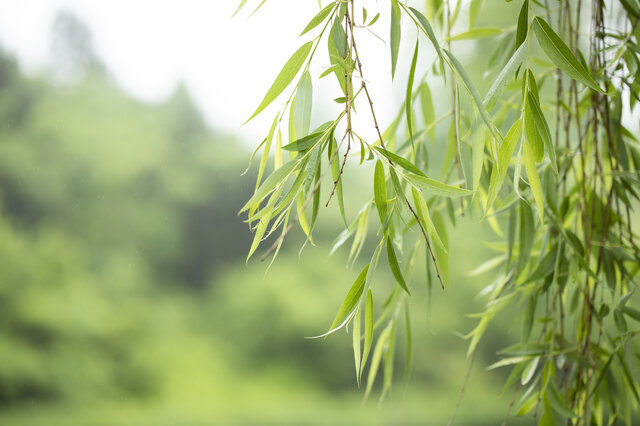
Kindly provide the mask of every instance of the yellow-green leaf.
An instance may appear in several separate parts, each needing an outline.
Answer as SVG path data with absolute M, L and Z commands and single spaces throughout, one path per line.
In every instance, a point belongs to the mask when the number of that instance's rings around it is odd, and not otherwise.
M 401 36 L 401 12 L 398 4 L 396 0 L 391 0 L 391 13 L 390 40 L 391 63 L 391 67 L 392 79 L 394 78 L 397 62 L 399 48 Z
M 335 7 L 336 7 L 337 3 L 331 3 L 315 15 L 304 29 L 300 35 L 300 37 L 317 26 L 329 15 Z
M 374 198 L 375 204 L 379 214 L 381 223 L 384 223 L 387 215 L 387 203 L 386 194 L 385 173 L 384 168 L 381 161 L 377 160 L 375 167 L 374 176 Z
M 406 293 L 410 295 L 410 292 L 402 275 L 391 239 L 387 236 L 387 255 L 389 264 L 392 272 L 398 283 Z
M 239 212 L 243 212 L 258 203 L 288 177 L 295 167 L 299 164 L 298 160 L 294 159 L 274 171 L 263 183 L 256 191 L 253 195 L 242 208 Z
M 530 187 L 534 197 L 539 216 L 541 223 L 543 220 L 544 208 L 541 183 L 537 171 L 533 152 L 528 142 L 524 144 L 524 157 L 525 167 Z
M 278 97 L 291 82 L 302 66 L 311 50 L 312 46 L 312 42 L 307 42 L 296 51 L 285 64 L 260 104 L 247 122 L 251 120 L 269 105 L 274 100 Z
M 504 31 L 502 29 L 495 27 L 484 27 L 482 28 L 475 28 L 453 36 L 448 40 L 452 41 L 469 40 L 473 40 L 482 38 L 491 37 L 502 33 Z
M 343 323 L 356 305 L 362 294 L 369 265 L 366 265 L 357 277 L 342 303 L 334 320 L 330 328 L 329 332 L 335 331 L 335 330 L 343 325 Z
M 366 365 L 367 360 L 369 355 L 372 344 L 373 336 L 373 331 L 374 319 L 372 295 L 371 290 L 367 290 L 365 309 L 364 340 L 364 344 L 360 372 L 360 376 L 362 373 L 362 371 Z
M 424 176 L 408 173 L 404 177 L 410 184 L 423 191 L 437 195 L 448 197 L 459 197 L 473 195 L 472 191 L 443 183 Z
M 505 178 L 509 163 L 514 150 L 521 133 L 522 123 L 520 119 L 514 123 L 502 142 L 498 150 L 498 155 L 497 164 L 494 163 L 493 169 L 491 175 L 486 207 L 485 209 L 489 210 L 495 200 Z

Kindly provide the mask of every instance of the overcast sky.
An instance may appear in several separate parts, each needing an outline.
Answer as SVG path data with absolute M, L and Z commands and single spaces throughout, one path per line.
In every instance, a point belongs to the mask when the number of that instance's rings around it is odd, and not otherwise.
M 263 138 L 272 113 L 243 127 L 242 123 L 250 116 L 284 63 L 302 42 L 296 37 L 319 8 L 316 0 L 270 0 L 252 17 L 248 16 L 252 6 L 259 4 L 258 0 L 249 0 L 244 12 L 230 19 L 239 1 L 233 0 L 39 0 L 0 0 L 0 44 L 18 58 L 25 72 L 35 74 L 45 66 L 49 55 L 49 34 L 56 12 L 62 9 L 70 11 L 86 23 L 92 32 L 95 48 L 119 84 L 135 96 L 148 101 L 161 101 L 169 95 L 179 80 L 185 81 L 212 127 L 228 132 L 238 133 L 250 141 Z M 361 55 L 388 56 L 388 48 L 381 42 L 370 36 L 359 45 Z M 367 79 L 388 79 L 388 71 L 386 66 L 368 69 Z M 379 99 L 390 99 L 392 87 L 387 84 L 372 89 Z M 385 102 L 380 102 L 380 115 L 385 116 Z M 318 94 L 326 83 L 321 83 L 313 88 Z M 311 75 L 316 78 L 322 69 L 319 63 L 315 72 Z M 371 3 L 374 10 L 375 0 L 362 2 Z M 313 117 L 322 121 L 330 117 Z

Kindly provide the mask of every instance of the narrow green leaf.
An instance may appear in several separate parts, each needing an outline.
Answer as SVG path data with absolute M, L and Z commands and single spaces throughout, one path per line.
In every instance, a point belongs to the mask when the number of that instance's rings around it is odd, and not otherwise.
M 412 195 L 416 208 L 416 213 L 419 219 L 425 228 L 428 236 L 435 245 L 445 251 L 446 251 L 445 245 L 439 235 L 429 213 L 429 209 L 423 196 L 416 188 L 412 188 Z
M 264 142 L 264 147 L 263 152 L 260 163 L 256 180 L 256 189 L 257 189 L 262 179 L 263 174 L 270 154 L 271 148 L 272 143 L 274 135 L 278 122 L 278 117 L 276 116 L 273 121 L 272 125 L 268 134 Z
M 366 265 L 356 279 L 353 284 L 342 303 L 334 320 L 328 332 L 332 332 L 342 326 L 345 320 L 356 305 L 362 294 L 369 265 Z
M 318 145 L 314 148 L 312 153 L 308 157 L 309 159 L 305 168 L 305 172 L 306 176 L 305 180 L 304 191 L 305 195 L 310 193 L 312 187 L 316 182 L 316 171 L 321 160 L 321 146 Z
M 337 3 L 331 3 L 315 15 L 310 21 L 299 36 L 301 36 L 308 32 L 317 26 L 325 20 L 325 19 L 332 11 L 336 6 Z
M 504 31 L 500 28 L 494 27 L 484 27 L 482 28 L 475 28 L 461 33 L 453 36 L 449 38 L 450 41 L 473 40 L 478 39 L 495 36 L 500 34 Z
M 521 383 L 523 386 L 527 384 L 532 378 L 534 375 L 538 365 L 540 358 L 541 357 L 536 357 L 529 361 L 528 363 L 524 369 L 521 376 Z
M 555 268 L 557 255 L 557 250 L 555 246 L 550 250 L 549 250 L 539 262 L 537 266 L 523 282 L 524 284 L 542 279 L 548 276 L 553 273 Z
M 305 211 L 303 208 L 305 200 L 303 192 L 299 192 L 296 202 L 296 209 L 298 216 L 298 223 L 308 239 L 313 243 L 311 231 L 306 215 Z
M 273 207 L 273 203 L 268 203 L 270 204 L 266 207 L 264 209 L 265 214 L 261 217 L 255 229 L 255 234 L 248 254 L 246 260 L 247 262 L 258 247 L 264 235 L 267 228 L 272 217 Z
M 538 212 L 538 214 L 541 224 L 543 221 L 544 211 L 544 207 L 541 183 L 537 171 L 535 163 L 534 155 L 530 146 L 529 143 L 524 143 L 524 157 L 525 167 L 530 187 L 532 191 Z
M 297 87 L 295 98 L 294 121 L 296 129 L 296 136 L 299 138 L 309 134 L 311 120 L 313 92 L 312 81 L 308 71 L 303 73 Z
M 326 69 L 319 75 L 318 79 L 321 79 L 330 74 L 335 72 L 336 74 L 341 69 L 340 65 L 336 64 L 331 66 Z
M 527 343 L 530 336 L 534 321 L 537 299 L 535 293 L 534 295 L 529 296 L 525 310 L 524 315 L 522 341 L 523 344 Z
M 310 229 L 313 230 L 315 225 L 319 209 L 320 201 L 321 187 L 320 183 L 322 174 L 321 173 L 322 162 L 320 152 L 318 152 L 318 158 L 316 170 L 315 172 L 314 183 L 318 183 L 317 189 L 313 195 L 311 220 Z
M 519 244 L 518 267 L 518 275 L 523 271 L 530 258 L 530 254 L 533 244 L 535 236 L 533 219 L 530 207 L 526 202 L 521 200 L 520 205 L 520 221 Z
M 555 150 L 552 142 L 549 128 L 540 106 L 530 90 L 527 94 L 527 102 L 530 108 L 534 121 L 536 125 L 537 133 L 542 140 L 544 148 L 549 156 L 550 162 L 553 169 L 556 174 L 558 173 L 557 162 Z
M 338 16 L 334 21 L 332 25 L 331 32 L 332 37 L 333 45 L 338 53 L 340 58 L 342 59 L 346 58 L 347 54 L 347 46 L 346 35 L 342 23 L 342 18 Z
M 360 382 L 361 354 L 361 312 L 359 308 L 356 308 L 353 324 L 352 339 L 353 350 L 355 363 L 356 375 L 358 386 L 360 386 Z
M 516 70 L 520 67 L 526 55 L 527 50 L 525 45 L 521 45 L 514 53 L 493 82 L 483 101 L 483 106 L 489 110 L 493 107 L 504 91 L 508 83 L 515 74 Z
M 623 305 L 618 308 L 625 314 L 630 317 L 636 321 L 640 321 L 640 312 L 636 309 Z
M 338 83 L 341 88 L 343 93 L 346 93 L 345 80 L 345 73 L 349 70 L 344 60 L 346 52 L 345 42 L 346 38 L 340 17 L 339 16 L 334 19 L 331 30 L 328 37 L 328 52 L 331 65 Z
M 376 378 L 383 352 L 389 338 L 391 330 L 390 325 L 381 332 L 376 343 L 375 348 L 373 352 L 372 359 L 368 374 L 367 383 L 364 399 L 366 400 L 370 393 Z
M 482 172 L 484 160 L 484 156 L 485 138 L 482 133 L 474 136 L 472 146 L 472 187 L 475 194 L 478 189 Z
M 487 112 L 483 104 L 478 91 L 462 65 L 456 57 L 452 53 L 445 49 L 444 51 L 448 57 L 456 74 L 461 80 L 466 89 L 470 94 L 483 120 L 489 129 L 490 132 L 497 138 L 495 127 L 491 118 Z
M 396 165 L 398 165 L 409 172 L 423 176 L 425 176 L 423 172 L 417 167 L 406 159 L 380 147 L 374 147 L 375 150 Z
M 372 295 L 371 290 L 368 290 L 367 292 L 365 308 L 364 343 L 363 353 L 361 362 L 360 375 L 361 375 L 364 368 L 365 367 L 372 344 L 373 339 L 374 317 Z
M 303 151 L 308 149 L 314 146 L 322 137 L 324 133 L 323 131 L 319 132 L 316 132 L 296 140 L 291 143 L 286 145 L 282 147 L 283 150 L 290 151 Z
M 442 70 L 442 65 L 445 61 L 443 56 L 442 51 L 431 25 L 426 17 L 420 12 L 412 7 L 408 7 L 417 20 L 420 28 L 431 42 L 435 49 L 440 59 L 441 63 L 441 68 Z
M 337 148 L 337 144 L 334 137 L 331 134 L 330 139 L 330 143 L 328 152 L 330 156 L 332 177 L 333 183 L 336 187 L 336 195 L 341 216 L 346 226 L 347 223 L 344 205 L 343 194 L 342 181 L 340 178 L 340 156 L 338 151 L 334 156 L 334 153 Z
M 431 92 L 429 86 L 425 81 L 419 86 L 418 91 L 420 98 L 421 108 L 423 116 L 424 125 L 427 126 L 431 126 L 429 131 L 430 136 L 432 141 L 435 140 L 435 126 L 430 125 L 435 121 L 435 112 Z
M 395 191 L 397 195 L 401 200 L 405 200 L 406 199 L 403 188 L 402 184 L 401 184 L 397 174 L 393 168 L 389 168 L 389 173 L 391 177 L 391 181 L 393 185 Z M 402 203 L 400 203 L 400 205 L 405 205 Z
M 241 0 L 238 6 L 232 16 L 232 18 L 243 8 L 247 1 L 248 0 Z
M 441 214 L 437 211 L 433 215 L 434 232 L 442 242 L 435 245 L 434 252 L 443 280 L 445 284 L 449 282 L 449 243 L 448 236 L 445 224 Z
M 299 48 L 291 57 L 284 66 L 278 75 L 262 101 L 251 117 L 247 121 L 247 122 L 251 120 L 269 105 L 272 101 L 276 99 L 291 82 L 306 60 L 312 48 L 312 42 L 308 42 Z
M 384 398 L 390 390 L 392 386 L 393 373 L 394 367 L 395 344 L 396 328 L 396 321 L 392 319 L 388 343 L 384 357 L 384 362 L 383 366 L 384 370 L 383 386 L 381 398 Z
M 405 103 L 405 107 L 407 123 L 408 128 L 411 141 L 413 146 L 413 123 L 412 110 L 413 112 L 412 101 L 413 85 L 418 55 L 418 40 L 416 40 L 415 48 L 411 64 L 406 93 Z
M 479 12 L 482 8 L 483 0 L 471 0 L 471 2 L 469 6 L 469 28 L 473 27 L 477 18 Z
M 254 194 L 241 209 L 240 213 L 250 208 L 261 201 L 267 195 L 286 179 L 289 175 L 299 163 L 300 160 L 294 159 L 277 169 L 270 175 L 265 180 L 261 186 L 256 190 Z
M 529 93 L 528 92 L 525 99 L 524 112 L 524 126 L 526 138 L 531 154 L 533 154 L 533 159 L 534 163 L 540 162 L 542 160 L 544 153 L 544 144 L 542 139 L 543 137 L 538 131 L 538 127 L 534 115 L 534 108 L 531 104 Z
M 385 223 L 384 222 L 387 216 L 387 201 L 386 194 L 385 173 L 384 168 L 381 161 L 377 160 L 375 167 L 374 176 L 374 196 L 375 204 L 379 214 L 381 223 Z
M 498 150 L 498 163 L 493 166 L 488 193 L 486 208 L 487 212 L 494 202 L 505 178 L 509 163 L 514 150 L 521 133 L 522 123 L 519 118 L 512 126 L 502 142 Z
M 411 294 L 402 275 L 393 246 L 393 244 L 390 238 L 391 237 L 387 237 L 387 255 L 389 264 L 392 272 L 398 283 L 407 294 Z
M 533 27 L 537 40 L 544 51 L 554 64 L 570 77 L 599 92 L 604 93 L 581 63 L 573 54 L 569 48 L 554 31 L 545 20 L 539 17 L 534 17 Z
M 399 48 L 401 37 L 401 13 L 400 8 L 396 0 L 391 0 L 391 17 L 390 38 L 391 66 L 392 80 L 393 80 L 395 73 L 397 62 Z
M 449 185 L 429 178 L 424 176 L 409 173 L 404 175 L 405 179 L 414 186 L 419 189 L 432 194 L 448 197 L 455 197 L 468 196 L 473 194 L 473 192 L 469 190 Z
M 516 34 L 516 49 L 518 49 L 525 40 L 528 34 L 529 18 L 528 19 L 529 4 L 529 0 L 525 0 L 521 8 L 519 15 Z

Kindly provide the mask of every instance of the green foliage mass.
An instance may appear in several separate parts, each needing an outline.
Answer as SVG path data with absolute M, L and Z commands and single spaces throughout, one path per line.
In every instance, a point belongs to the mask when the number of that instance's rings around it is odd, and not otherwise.
M 266 236 L 277 235 L 262 257 L 276 256 L 296 222 L 311 242 L 324 184 L 331 188 L 326 207 L 333 198 L 346 224 L 331 251 L 352 240 L 346 264 L 353 265 L 361 255 L 365 258 L 345 285 L 343 302 L 324 336 L 351 327 L 357 384 L 366 376 L 365 400 L 377 379 L 382 381 L 382 398 L 388 394 L 397 371 L 398 343 L 404 336 L 405 371 L 409 374 L 413 352 L 410 308 L 423 307 L 409 296 L 420 286 L 450 288 L 452 268 L 459 268 L 459 256 L 453 251 L 449 235 L 462 216 L 469 215 L 491 226 L 497 238 L 488 246 L 495 254 L 487 265 L 495 269 L 493 279 L 481 293 L 488 299 L 475 327 L 466 336 L 471 365 L 483 336 L 499 313 L 516 304 L 521 310 L 521 337 L 498 352 L 500 359 L 489 368 L 510 367 L 505 389 L 512 388 L 514 403 L 507 406 L 507 415 L 530 416 L 538 424 L 632 424 L 640 403 L 637 338 L 640 315 L 634 296 L 640 271 L 638 220 L 640 149 L 638 122 L 640 79 L 640 6 L 636 0 L 556 2 L 526 0 L 501 2 L 430 0 L 419 10 L 400 0 L 370 4 L 353 0 L 329 0 L 305 28 L 303 44 L 284 66 L 250 120 L 286 92 L 266 139 L 255 151 L 263 150 L 255 191 L 243 208 L 254 235 L 250 257 Z M 383 123 L 370 92 L 375 83 L 362 71 L 380 67 L 380 57 L 360 56 L 363 40 L 384 33 L 391 69 L 388 80 L 397 82 L 402 38 L 410 34 L 412 50 L 404 92 L 396 117 Z M 297 110 L 312 103 L 313 83 L 334 73 L 334 93 L 320 95 L 343 106 L 320 120 L 326 123 L 309 133 L 309 110 L 302 115 Z M 345 215 L 343 202 L 348 170 L 358 163 L 370 186 L 356 216 Z M 379 276 L 385 259 L 398 285 L 389 288 Z M 479 72 L 474 68 L 480 55 L 468 55 L 463 43 L 486 55 L 489 63 Z M 324 61 L 316 52 L 326 45 L 329 59 L 320 64 L 325 70 L 314 77 L 312 64 Z M 365 7 L 375 7 L 376 17 L 387 12 L 388 22 L 373 24 Z M 426 278 L 410 279 L 426 257 Z M 274 170 L 262 180 L 269 155 L 274 154 Z M 372 315 L 373 299 L 386 301 Z M 480 81 L 490 89 L 482 97 Z M 431 92 L 437 93 L 438 117 Z M 374 245 L 364 246 L 368 237 L 374 239 Z M 418 63 L 424 71 L 417 75 Z

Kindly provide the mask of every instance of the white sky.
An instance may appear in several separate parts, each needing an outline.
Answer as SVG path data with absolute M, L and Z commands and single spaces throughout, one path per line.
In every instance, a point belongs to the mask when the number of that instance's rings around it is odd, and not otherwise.
M 270 108 L 264 116 L 243 127 L 242 123 L 250 116 L 284 63 L 302 42 L 297 36 L 308 21 L 319 10 L 317 0 L 270 0 L 253 17 L 248 17 L 250 10 L 258 4 L 259 0 L 249 0 L 242 13 L 231 19 L 239 0 L 0 0 L 0 45 L 17 57 L 26 72 L 35 74 L 46 65 L 49 54 L 49 33 L 56 12 L 61 9 L 69 10 L 86 23 L 91 30 L 96 50 L 118 82 L 125 90 L 146 101 L 163 101 L 181 79 L 185 82 L 213 128 L 238 134 L 252 142 L 264 137 L 276 108 Z M 384 81 L 389 77 L 388 47 L 369 35 L 358 45 L 362 56 L 372 57 L 380 67 L 365 69 L 366 79 Z M 382 118 L 392 115 L 392 109 L 384 106 L 398 103 L 380 101 L 402 98 L 403 87 L 397 92 L 388 84 L 371 88 Z M 314 95 L 331 88 L 328 78 L 314 87 Z M 314 115 L 315 124 L 334 117 Z M 322 69 L 319 63 L 311 72 L 315 79 Z M 375 0 L 362 2 L 375 11 Z M 380 28 L 385 28 L 383 12 Z M 315 95 L 314 110 L 320 97 Z M 403 64 L 399 63 L 398 72 L 403 71 Z M 319 107 L 330 108 L 330 102 Z

